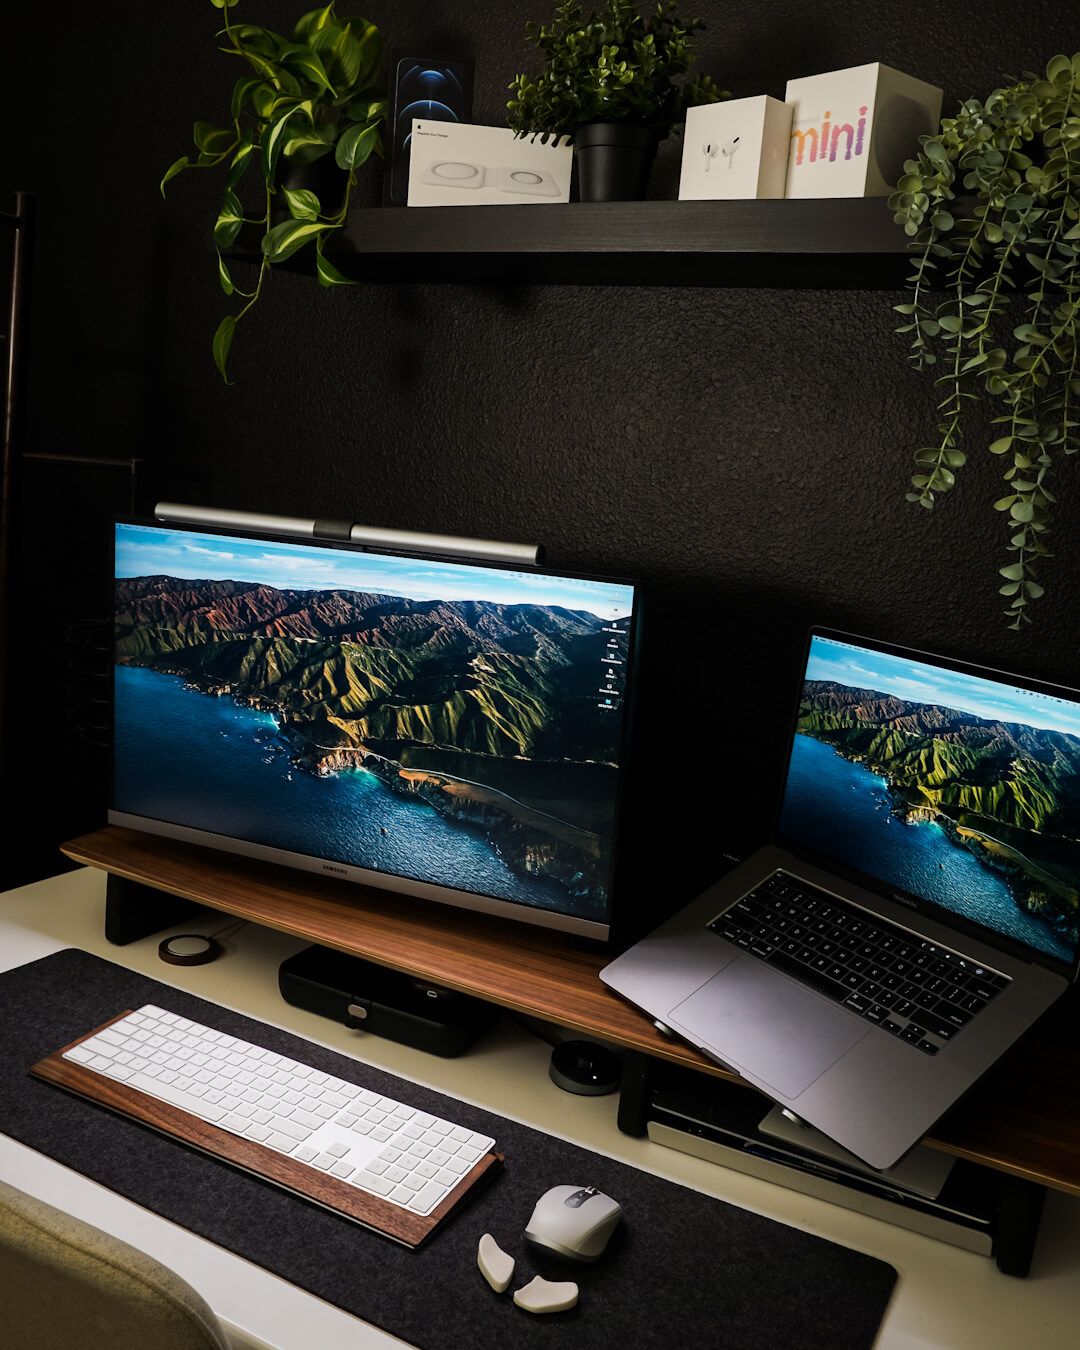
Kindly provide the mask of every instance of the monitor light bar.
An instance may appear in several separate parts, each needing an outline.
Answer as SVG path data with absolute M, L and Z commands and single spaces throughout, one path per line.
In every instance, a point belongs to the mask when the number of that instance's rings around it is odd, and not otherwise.
M 348 520 L 314 519 L 232 510 L 170 502 L 158 502 L 153 513 L 158 520 L 171 523 L 271 533 L 312 539 L 349 541 L 366 546 L 400 551 L 498 562 L 515 566 L 533 566 L 541 560 L 541 546 L 365 526 Z

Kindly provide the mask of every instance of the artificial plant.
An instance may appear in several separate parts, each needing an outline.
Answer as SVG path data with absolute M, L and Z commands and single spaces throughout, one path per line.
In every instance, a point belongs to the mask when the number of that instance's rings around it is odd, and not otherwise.
M 538 134 L 541 141 L 571 135 L 581 125 L 597 122 L 631 123 L 654 129 L 662 136 L 684 117 L 686 106 L 714 102 L 724 96 L 709 75 L 681 83 L 694 58 L 693 35 L 705 27 L 701 19 L 679 21 L 675 0 L 663 0 L 645 17 L 638 11 L 639 0 L 608 0 L 602 9 L 585 19 L 581 5 L 572 0 L 557 5 L 553 22 L 543 25 L 526 24 L 527 38 L 543 53 L 544 65 L 539 75 L 518 74 L 510 85 L 509 125 L 518 135 Z
M 951 489 L 964 460 L 963 423 L 970 404 L 984 395 L 1001 408 L 989 452 L 1006 458 L 1006 492 L 993 505 L 1006 519 L 1012 560 L 1000 569 L 1011 629 L 1030 622 L 1029 606 L 1044 594 L 1037 570 L 1050 554 L 1046 540 L 1055 498 L 1048 483 L 1061 458 L 1076 452 L 1080 379 L 1080 54 L 1052 58 L 1044 76 L 1029 75 L 980 99 L 966 100 L 955 117 L 943 119 L 939 133 L 921 138 L 918 157 L 909 161 L 890 201 L 916 252 L 912 301 L 895 307 L 906 319 L 899 332 L 911 335 L 911 358 L 918 368 L 933 368 L 941 393 L 937 439 L 914 452 L 918 468 L 907 500 L 932 509 L 938 495 Z M 974 194 L 974 202 L 956 202 L 962 194 Z
M 248 70 L 234 85 L 227 128 L 200 121 L 193 127 L 197 157 L 182 156 L 167 170 L 160 187 L 187 168 L 225 168 L 225 188 L 222 206 L 213 227 L 219 281 L 226 296 L 239 295 L 245 302 L 238 312 L 224 316 L 213 337 L 212 350 L 216 366 L 227 383 L 226 362 L 237 323 L 257 302 L 270 266 L 285 261 L 302 248 L 313 246 L 318 280 L 327 287 L 349 282 L 324 256 L 325 242 L 344 224 L 357 171 L 373 153 L 383 155 L 380 127 L 387 114 L 386 94 L 376 80 L 383 50 L 379 30 L 365 19 L 338 19 L 333 3 L 302 15 L 290 37 L 230 19 L 237 0 L 210 0 L 223 14 L 220 51 L 241 61 Z M 244 223 L 262 230 L 260 267 L 253 291 L 243 291 L 234 283 L 221 251 L 232 245 Z M 281 183 L 283 161 L 294 166 L 310 165 L 331 155 L 341 174 L 334 200 L 325 202 L 309 187 L 287 187 Z M 251 165 L 258 164 L 258 205 L 249 216 L 237 192 Z M 282 199 L 289 218 L 273 224 L 274 197 Z

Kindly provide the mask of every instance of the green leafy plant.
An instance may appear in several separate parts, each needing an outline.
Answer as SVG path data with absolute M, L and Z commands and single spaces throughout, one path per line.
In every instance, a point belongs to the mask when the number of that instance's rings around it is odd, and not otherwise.
M 182 156 L 165 172 L 160 189 L 188 167 L 225 169 L 224 201 L 213 228 L 220 285 L 227 296 L 237 295 L 245 301 L 238 312 L 224 316 L 213 337 L 212 351 L 215 364 L 227 384 L 226 363 L 236 326 L 259 299 L 269 269 L 306 247 L 314 247 L 317 278 L 325 287 L 349 283 L 325 256 L 326 241 L 344 224 L 358 170 L 372 154 L 383 155 L 380 127 L 387 115 L 385 92 L 376 79 L 383 51 L 379 30 L 365 19 L 338 19 L 333 3 L 301 16 L 291 37 L 230 19 L 237 0 L 210 0 L 223 13 L 222 52 L 243 62 L 247 70 L 233 87 L 228 127 L 200 121 L 193 126 L 197 157 Z M 260 267 L 253 291 L 243 291 L 234 282 L 220 250 L 230 248 L 245 223 L 262 229 Z M 284 164 L 309 165 L 331 156 L 340 172 L 340 197 L 326 204 L 309 188 L 282 185 Z M 249 216 L 237 193 L 252 164 L 260 181 L 258 207 Z M 289 217 L 274 225 L 272 211 L 275 197 L 281 195 Z
M 927 508 L 952 487 L 967 455 L 962 447 L 964 417 L 972 401 L 988 396 L 1002 408 L 989 452 L 1006 459 L 1006 492 L 993 505 L 1007 522 L 1012 560 L 1000 569 L 1011 629 L 1030 622 L 1029 606 L 1044 594 L 1037 570 L 1050 555 L 1046 540 L 1055 498 L 1048 484 L 1061 458 L 1076 452 L 1080 371 L 1080 54 L 1052 58 L 1043 77 L 1032 75 L 963 104 L 955 117 L 943 119 L 939 134 L 921 138 L 918 157 L 910 160 L 890 202 L 916 253 L 912 301 L 895 307 L 906 320 L 897 331 L 910 335 L 911 358 L 917 367 L 933 369 L 941 395 L 936 443 L 915 450 L 917 468 L 907 500 Z M 974 205 L 955 200 L 963 194 L 974 194 Z
M 694 60 L 693 34 L 706 27 L 699 18 L 683 23 L 678 19 L 675 0 L 663 0 L 647 18 L 638 13 L 637 0 L 608 0 L 604 8 L 585 19 L 581 6 L 571 0 L 558 5 L 551 25 L 526 25 L 527 38 L 544 54 L 543 70 L 537 75 L 518 74 L 510 85 L 509 125 L 519 135 L 538 134 L 542 142 L 572 134 L 581 125 L 597 122 L 633 123 L 655 129 L 666 136 L 672 125 L 682 120 L 687 106 L 715 102 L 724 96 L 709 75 L 679 84 Z

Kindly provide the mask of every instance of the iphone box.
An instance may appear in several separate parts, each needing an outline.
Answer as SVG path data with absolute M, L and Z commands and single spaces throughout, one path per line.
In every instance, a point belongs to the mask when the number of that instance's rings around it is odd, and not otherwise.
M 869 64 L 787 82 L 786 100 L 794 108 L 786 191 L 788 198 L 872 197 L 889 195 L 902 174 L 904 161 L 916 155 L 920 136 L 938 131 L 943 90 L 880 63 Z
M 408 206 L 543 204 L 568 201 L 572 166 L 572 147 L 569 137 L 546 145 L 529 137 L 518 138 L 507 128 L 415 119 L 412 124 L 408 190 Z
M 686 112 L 679 199 L 727 199 L 780 198 L 784 197 L 792 113 L 790 106 L 766 95 L 691 107 Z

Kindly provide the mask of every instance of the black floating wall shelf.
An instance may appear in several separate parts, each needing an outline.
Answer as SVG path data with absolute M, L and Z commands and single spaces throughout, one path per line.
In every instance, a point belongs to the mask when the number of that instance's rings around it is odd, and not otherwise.
M 360 209 L 350 212 L 346 226 L 328 253 L 342 272 L 359 281 L 379 282 L 749 286 L 815 288 L 900 288 L 909 269 L 906 241 L 884 199 L 625 202 L 542 206 L 500 206 Z M 298 254 L 297 266 L 309 271 L 311 262 Z

